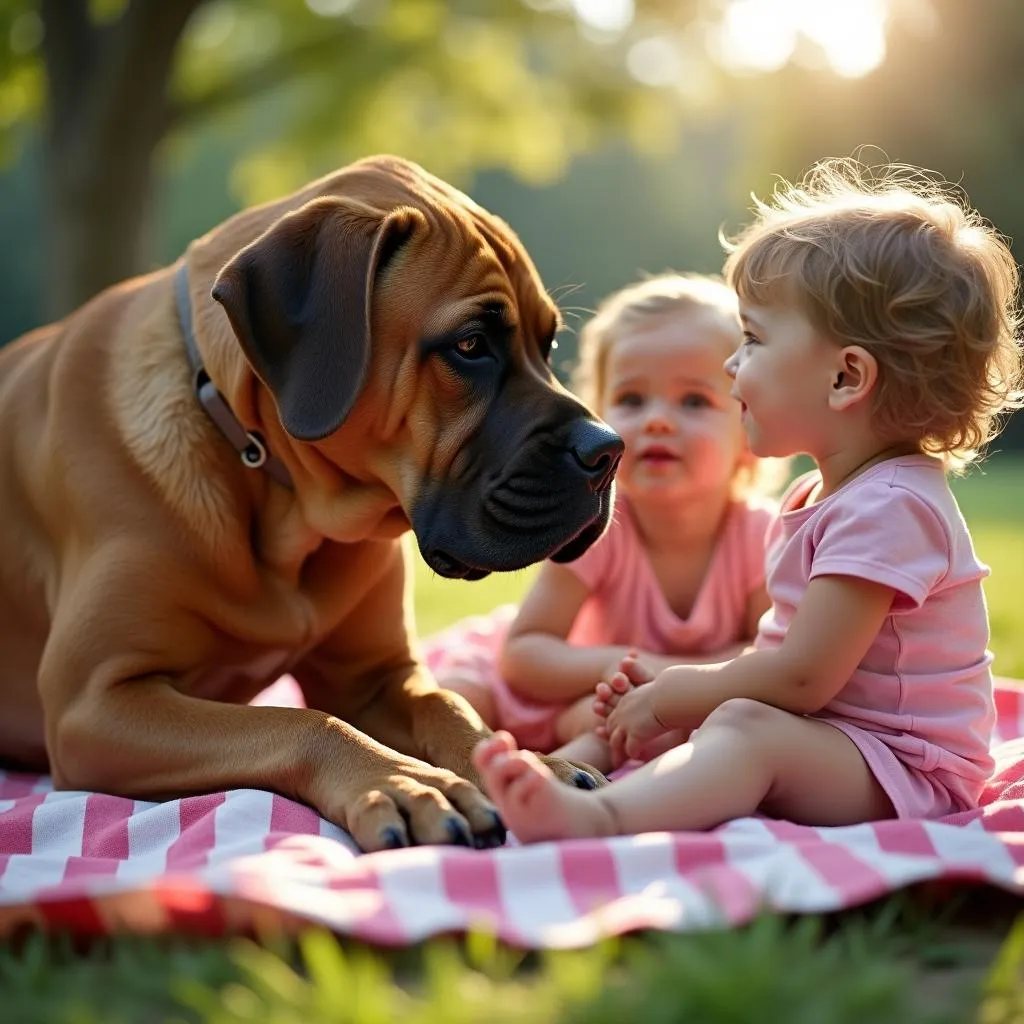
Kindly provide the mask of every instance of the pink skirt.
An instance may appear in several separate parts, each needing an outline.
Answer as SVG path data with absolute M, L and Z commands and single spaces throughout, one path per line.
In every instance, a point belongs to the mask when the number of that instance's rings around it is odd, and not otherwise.
M 425 661 L 442 688 L 447 680 L 465 680 L 490 690 L 494 697 L 498 718 L 498 727 L 511 733 L 520 747 L 547 754 L 558 746 L 556 731 L 557 719 L 567 705 L 562 703 L 538 703 L 521 698 L 511 691 L 497 669 L 499 654 L 510 626 L 518 610 L 515 605 L 504 605 L 487 614 L 463 619 L 442 631 L 421 641 Z

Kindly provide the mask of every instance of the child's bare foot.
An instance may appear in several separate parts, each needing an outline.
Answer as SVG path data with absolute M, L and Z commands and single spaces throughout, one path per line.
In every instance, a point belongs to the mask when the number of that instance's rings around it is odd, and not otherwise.
M 532 752 L 519 750 L 512 735 L 500 730 L 476 746 L 473 758 L 488 794 L 497 806 L 504 821 L 520 842 L 528 843 L 557 839 L 611 835 L 617 832 L 614 817 L 600 796 L 601 791 L 587 792 L 572 788 L 559 782 L 552 773 Z

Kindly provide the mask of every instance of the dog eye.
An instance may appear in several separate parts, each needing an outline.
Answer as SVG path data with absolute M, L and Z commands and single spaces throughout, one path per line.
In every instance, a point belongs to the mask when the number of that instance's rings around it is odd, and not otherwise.
M 489 355 L 488 343 L 484 335 L 478 332 L 455 341 L 454 348 L 461 357 L 468 360 L 476 360 Z

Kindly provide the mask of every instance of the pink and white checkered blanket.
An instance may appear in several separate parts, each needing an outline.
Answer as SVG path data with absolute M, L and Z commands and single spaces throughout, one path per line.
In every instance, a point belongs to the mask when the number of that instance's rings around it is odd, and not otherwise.
M 575 947 L 634 929 L 684 930 L 747 920 L 765 906 L 797 914 L 848 908 L 912 884 L 932 880 L 985 883 L 1024 894 L 1024 690 L 1000 689 L 997 766 L 980 810 L 939 821 L 889 821 L 842 828 L 810 828 L 759 818 L 737 820 L 709 833 L 653 833 L 607 840 L 583 840 L 481 851 L 430 846 L 360 856 L 344 832 L 301 805 L 263 791 L 243 790 L 155 803 L 84 792 L 54 792 L 47 777 L 0 772 L 0 936 L 26 925 L 91 934 L 121 930 L 218 934 L 237 931 L 292 930 L 313 921 L 340 933 L 384 945 L 406 945 L 436 934 L 486 927 L 511 944 L 532 948 Z

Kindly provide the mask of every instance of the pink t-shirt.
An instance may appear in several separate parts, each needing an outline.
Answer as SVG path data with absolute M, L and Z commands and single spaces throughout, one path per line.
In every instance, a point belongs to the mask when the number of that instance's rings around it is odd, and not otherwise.
M 767 500 L 732 504 L 724 517 L 707 570 L 688 616 L 680 618 L 669 605 L 647 556 L 628 503 L 620 498 L 616 505 L 615 520 L 603 538 L 578 559 L 566 565 L 590 590 L 568 637 L 570 643 L 582 646 L 613 645 L 633 646 L 657 654 L 700 654 L 717 652 L 743 639 L 750 595 L 764 584 L 766 537 L 778 508 Z
M 890 612 L 877 638 L 842 691 L 815 716 L 839 728 L 856 743 L 901 817 L 934 817 L 975 806 L 994 762 L 988 752 L 994 720 L 988 617 L 981 583 L 990 570 L 976 558 L 969 532 L 938 460 L 922 454 L 891 459 L 872 467 L 823 500 L 805 508 L 808 497 L 821 478 L 816 472 L 803 476 L 789 488 L 769 537 L 767 589 L 774 605 L 760 620 L 757 647 L 779 647 L 812 578 L 824 575 L 853 576 L 889 586 L 897 592 Z

